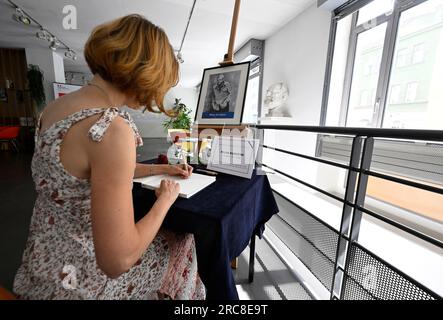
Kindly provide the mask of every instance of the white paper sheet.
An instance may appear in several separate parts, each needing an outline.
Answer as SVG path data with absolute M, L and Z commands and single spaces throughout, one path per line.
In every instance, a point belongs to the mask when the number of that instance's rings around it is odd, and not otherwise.
M 153 190 L 159 187 L 162 180 L 167 179 L 172 180 L 180 184 L 180 191 L 179 196 L 185 198 L 189 198 L 198 192 L 202 190 L 214 182 L 215 182 L 216 178 L 215 177 L 193 173 L 188 179 L 184 179 L 180 177 L 171 176 L 165 175 L 158 175 L 134 179 L 133 181 L 137 183 L 141 183 L 142 187 Z

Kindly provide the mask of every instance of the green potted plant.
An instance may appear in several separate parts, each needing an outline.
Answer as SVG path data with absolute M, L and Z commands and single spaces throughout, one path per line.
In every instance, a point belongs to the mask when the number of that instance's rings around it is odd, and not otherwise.
M 44 106 L 46 99 L 44 87 L 43 83 L 44 79 L 43 73 L 37 65 L 30 64 L 28 68 L 27 76 L 29 89 L 32 100 L 34 104 L 34 111 L 38 114 Z
M 190 115 L 192 111 L 183 103 L 182 104 L 181 99 L 176 98 L 174 105 L 172 109 L 174 116 L 164 121 L 163 124 L 164 129 L 168 134 L 168 139 L 171 139 L 172 146 L 168 149 L 168 153 L 167 158 L 169 163 L 178 163 L 183 155 L 183 150 L 188 157 L 191 154 L 187 154 L 191 151 L 191 146 L 189 142 L 179 142 L 179 138 L 189 137 L 190 135 L 191 124 L 192 122 Z
M 190 130 L 192 121 L 190 115 L 192 111 L 185 104 L 180 101 L 182 100 L 176 98 L 173 109 L 175 116 L 168 119 L 163 122 L 163 126 L 166 132 L 169 129 L 177 129 Z
M 38 115 L 42 110 L 46 102 L 45 92 L 43 83 L 44 79 L 43 73 L 37 65 L 29 64 L 27 72 L 27 79 L 29 91 L 31 99 L 31 112 L 34 119 L 34 124 L 37 125 L 37 121 Z M 26 131 L 24 138 L 26 149 L 30 150 L 34 150 L 34 141 L 35 127 L 27 127 L 25 131 Z

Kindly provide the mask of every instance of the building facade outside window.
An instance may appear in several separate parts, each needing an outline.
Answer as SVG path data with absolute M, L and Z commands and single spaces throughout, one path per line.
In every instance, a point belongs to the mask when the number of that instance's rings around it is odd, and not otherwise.
M 337 32 L 336 39 L 341 39 L 347 35 L 350 39 L 347 50 L 342 50 L 340 40 L 336 41 L 334 51 L 341 51 L 341 56 L 333 55 L 331 71 L 329 78 L 328 91 L 323 102 L 322 125 L 335 126 L 422 129 L 442 129 L 441 120 L 443 116 L 443 91 L 440 86 L 443 81 L 443 0 L 375 0 L 337 21 Z M 376 89 L 375 99 L 366 105 L 366 93 Z M 334 67 L 334 64 L 347 66 L 345 70 Z M 333 82 L 342 77 L 344 81 Z M 346 59 L 346 64 L 341 63 Z M 339 111 L 340 117 L 336 116 Z

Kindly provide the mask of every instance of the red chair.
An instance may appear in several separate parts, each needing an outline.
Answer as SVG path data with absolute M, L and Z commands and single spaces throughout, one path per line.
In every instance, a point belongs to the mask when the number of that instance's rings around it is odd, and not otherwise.
M 0 126 L 0 142 L 4 142 L 8 143 L 12 145 L 16 152 L 19 152 L 18 142 L 17 139 L 19 135 L 20 131 L 20 127 L 10 126 Z
M 0 300 L 15 300 L 18 298 L 15 295 L 4 288 L 2 287 L 0 287 Z

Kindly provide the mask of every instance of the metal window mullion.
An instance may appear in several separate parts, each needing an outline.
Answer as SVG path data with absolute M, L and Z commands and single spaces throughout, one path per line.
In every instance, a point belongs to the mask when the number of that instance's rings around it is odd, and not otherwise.
M 256 122 L 258 123 L 259 122 L 261 117 L 262 117 L 262 110 L 263 90 L 264 68 L 265 56 L 265 41 L 263 41 L 261 48 L 260 67 L 259 73 L 260 75 L 259 85 L 258 102 L 257 118 Z
M 350 1 L 347 3 L 336 9 L 334 12 L 337 16 L 339 16 L 343 18 L 359 10 L 374 0 L 353 0 L 355 1 Z
M 358 180 L 358 184 L 355 198 L 354 207 L 354 213 L 352 219 L 351 227 L 349 235 L 351 241 L 357 241 L 360 229 L 360 225 L 362 213 L 359 209 L 359 207 L 364 207 L 366 195 L 368 180 L 368 175 L 364 173 L 364 170 L 370 170 L 372 159 L 374 147 L 374 138 L 369 137 L 365 139 L 364 146 L 361 159 L 360 171 Z
M 354 65 L 356 57 L 356 53 L 357 45 L 358 35 L 355 31 L 355 29 L 358 17 L 358 13 L 354 13 L 352 18 L 352 22 L 350 36 L 349 46 L 346 66 L 345 75 L 341 107 L 339 123 L 340 126 L 346 126 L 348 112 L 350 100 L 351 90 L 353 77 Z
M 399 3 L 398 9 L 399 7 L 399 11 L 402 12 L 411 8 L 427 1 L 429 0 L 396 0 L 398 1 L 395 1 Z
M 374 106 L 374 113 L 373 122 L 376 127 L 382 127 L 388 97 L 390 78 L 393 65 L 395 47 L 398 30 L 398 26 L 400 17 L 399 8 L 399 2 L 395 2 L 393 12 L 388 22 L 385 38 L 382 60 L 381 64 L 377 90 L 376 105 L 378 104 L 378 107 Z
M 349 241 L 343 238 L 343 236 L 348 236 L 348 232 L 350 228 L 353 207 L 349 204 L 354 204 L 354 194 L 357 182 L 357 178 L 358 174 L 357 170 L 348 170 L 348 174 L 345 193 L 343 208 L 336 253 L 331 290 L 331 299 L 335 297 L 334 290 L 340 270 L 338 269 L 340 256 L 346 255 L 346 246 L 343 247 L 343 241 L 349 245 Z M 350 168 L 358 169 L 360 162 L 361 150 L 363 139 L 360 135 L 353 139 L 350 161 Z M 338 284 L 338 297 L 341 296 L 343 281 L 343 277 Z M 346 256 L 345 256 L 344 262 L 346 262 Z
M 259 147 L 257 152 L 256 161 L 257 164 L 261 164 L 259 166 L 260 168 L 263 161 L 263 149 L 265 134 L 265 129 L 256 129 L 254 138 L 259 140 Z
M 375 22 L 372 26 L 371 20 L 364 22 L 357 26 L 356 27 L 355 31 L 359 34 L 366 31 L 370 30 L 388 21 L 391 17 L 391 15 L 389 15 L 383 14 L 375 18 Z M 368 27 L 368 23 L 370 24 Z
M 332 76 L 332 71 L 334 60 L 335 45 L 336 39 L 338 20 L 336 16 L 332 14 L 331 20 L 331 24 L 328 45 L 327 59 L 326 66 L 325 77 L 323 89 L 322 101 L 320 117 L 320 121 L 319 126 L 325 126 L 326 124 L 327 114 L 329 101 L 330 83 Z

